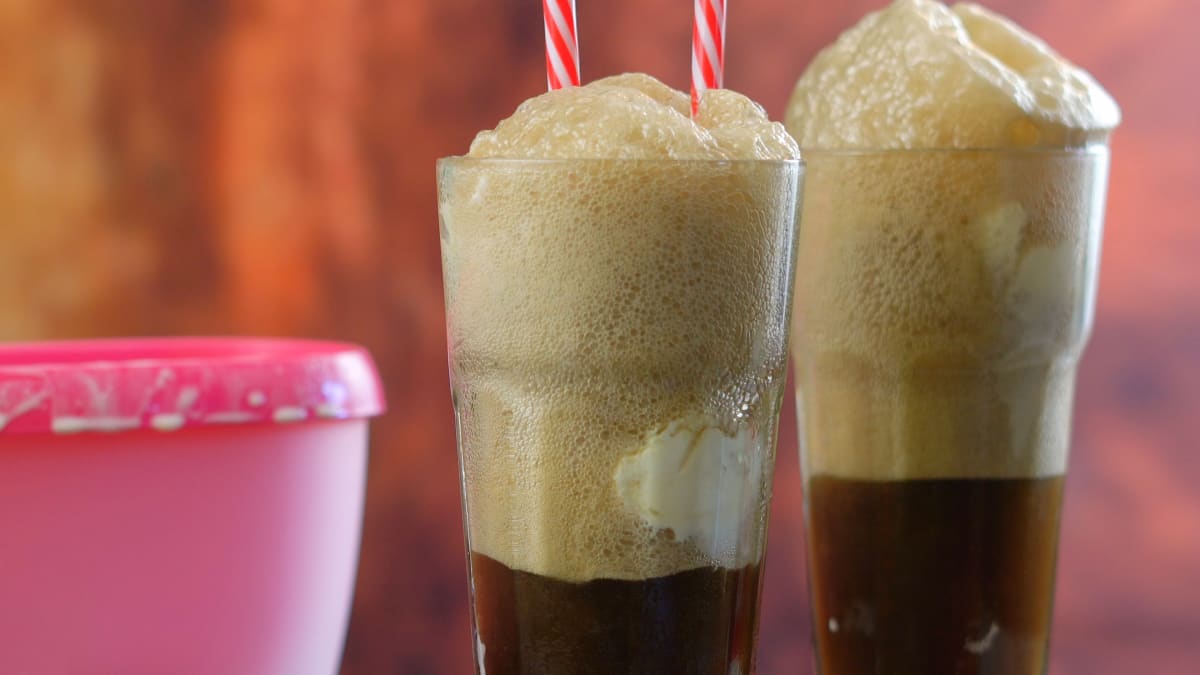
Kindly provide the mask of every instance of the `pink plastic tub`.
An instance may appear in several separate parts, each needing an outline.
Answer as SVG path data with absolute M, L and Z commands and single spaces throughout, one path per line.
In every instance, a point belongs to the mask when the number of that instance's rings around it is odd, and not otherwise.
M 155 339 L 0 346 L 0 675 L 332 675 L 338 669 L 357 562 L 366 465 L 367 418 L 383 411 L 381 387 L 368 354 L 353 346 L 292 340 Z

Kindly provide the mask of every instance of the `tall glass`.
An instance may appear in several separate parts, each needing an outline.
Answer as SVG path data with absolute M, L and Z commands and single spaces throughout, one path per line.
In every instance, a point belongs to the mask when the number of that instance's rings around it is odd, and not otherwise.
M 1101 147 L 1075 150 L 915 150 L 805 153 L 809 168 L 798 256 L 794 343 L 818 671 L 824 675 L 1044 674 L 1047 660 L 1058 533 L 1076 367 L 1092 322 L 1109 154 Z
M 752 672 L 761 563 L 786 359 L 794 260 L 795 223 L 802 169 L 799 161 L 517 160 L 450 158 L 439 161 L 438 180 L 452 394 L 456 411 L 478 674 L 719 674 Z

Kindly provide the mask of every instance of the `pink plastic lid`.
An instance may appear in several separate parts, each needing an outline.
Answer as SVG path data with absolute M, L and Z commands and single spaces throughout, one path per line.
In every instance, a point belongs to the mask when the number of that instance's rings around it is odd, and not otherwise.
M 363 349 L 349 344 L 289 339 L 203 338 L 145 338 L 8 344 L 0 346 L 0 434 L 106 432 L 152 429 L 165 432 L 199 426 L 262 423 L 288 423 L 368 417 L 384 412 L 383 390 L 370 355 Z

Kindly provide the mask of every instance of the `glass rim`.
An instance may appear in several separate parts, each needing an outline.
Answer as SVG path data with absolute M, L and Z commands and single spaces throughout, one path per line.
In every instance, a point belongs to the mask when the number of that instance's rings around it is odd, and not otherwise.
M 715 159 L 693 158 L 609 158 L 595 157 L 573 158 L 520 158 L 498 157 L 473 157 L 466 155 L 454 155 L 438 158 L 436 163 L 440 167 L 444 165 L 480 165 L 552 166 L 561 165 L 601 165 L 606 164 L 633 165 L 683 165 L 736 166 L 753 165 L 804 166 L 803 157 L 788 159 Z
M 1093 143 L 1088 145 L 1074 146 L 1053 146 L 1004 147 L 992 146 L 958 148 L 950 147 L 908 148 L 830 148 L 814 147 L 801 149 L 801 157 L 848 157 L 867 156 L 874 157 L 940 155 L 984 155 L 1026 157 L 1082 157 L 1105 156 L 1110 154 L 1109 145 L 1102 143 Z

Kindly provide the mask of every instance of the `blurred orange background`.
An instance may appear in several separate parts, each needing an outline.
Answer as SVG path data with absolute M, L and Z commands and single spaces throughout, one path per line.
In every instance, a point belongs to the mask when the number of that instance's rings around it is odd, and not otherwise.
M 343 674 L 466 674 L 472 657 L 452 418 L 446 374 L 434 179 L 434 158 L 464 152 L 475 132 L 491 126 L 545 86 L 541 12 L 535 0 L 0 0 L 0 340 L 132 334 L 233 333 L 288 334 L 349 339 L 370 346 L 384 375 L 392 411 L 375 424 L 362 562 Z M 1200 366 L 1200 94 L 1200 4 L 1190 0 L 996 0 L 990 5 L 1034 31 L 1098 77 L 1122 104 L 1126 121 L 1116 134 L 1100 296 L 1095 332 L 1080 373 L 1074 446 L 1062 542 L 1051 673 L 1068 675 L 1200 673 Z M 727 85 L 757 99 L 778 119 L 797 75 L 817 50 L 881 1 L 733 0 L 729 15 Z M 759 665 L 763 674 L 812 672 L 794 423 L 790 410 L 783 425 L 767 570 Z M 682 89 L 688 86 L 691 3 L 681 0 L 578 1 L 584 80 L 629 70 L 647 71 Z

